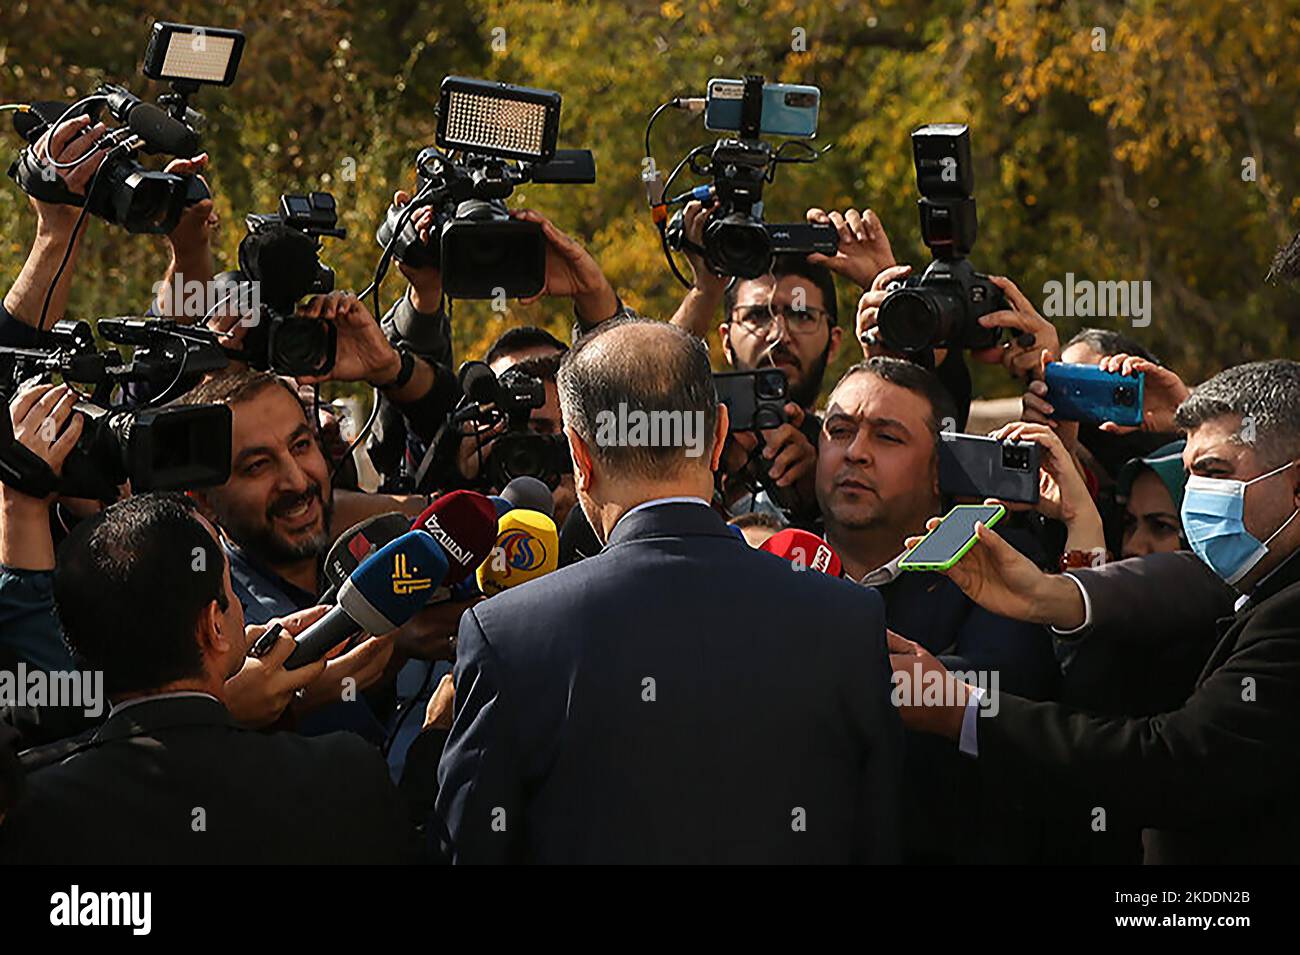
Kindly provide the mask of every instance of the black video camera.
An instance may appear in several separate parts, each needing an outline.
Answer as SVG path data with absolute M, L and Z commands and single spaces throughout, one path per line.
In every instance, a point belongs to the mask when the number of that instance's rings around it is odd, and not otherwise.
M 490 426 L 505 420 L 507 431 L 493 440 L 484 475 L 487 488 L 502 488 L 517 476 L 533 476 L 554 489 L 564 475 L 572 472 L 572 462 L 566 437 L 562 434 L 536 434 L 530 430 L 529 423 L 532 411 L 543 406 L 546 399 L 545 382 L 517 367 L 508 368 L 498 378 L 484 362 L 465 362 L 458 376 L 464 397 L 461 408 L 449 420 L 454 426 L 473 421 L 481 426 Z M 449 431 L 458 442 L 460 432 Z
M 696 175 L 712 177 L 712 185 L 699 187 L 669 201 L 669 205 L 694 199 L 717 202 L 702 235 L 702 247 L 695 247 L 686 237 L 682 211 L 677 211 L 665 227 L 664 238 L 668 249 L 698 251 L 711 271 L 720 276 L 753 279 L 770 273 L 775 255 L 790 253 L 835 255 L 839 238 L 833 225 L 800 223 L 772 224 L 763 222 L 762 197 L 764 184 L 773 180 L 778 163 L 815 161 L 821 154 L 800 140 L 789 140 L 776 150 L 761 140 L 764 77 L 751 75 L 745 78 L 738 138 L 721 138 L 709 149 L 707 162 L 701 162 L 704 146 L 691 151 L 686 161 Z M 793 144 L 806 150 L 802 158 L 783 155 L 785 147 Z
M 135 159 L 141 153 L 188 157 L 198 152 L 201 115 L 188 107 L 188 98 L 202 85 L 228 85 L 233 81 L 245 39 L 240 31 L 160 22 L 154 23 L 142 70 L 150 79 L 170 81 L 173 92 L 160 97 L 158 105 L 143 101 L 122 86 L 105 85 L 70 106 L 55 102 L 38 102 L 13 117 L 14 128 L 29 142 L 7 171 L 26 193 L 43 202 L 85 207 L 91 213 L 132 233 L 164 234 L 173 230 L 185 208 L 210 196 L 198 175 L 180 175 L 147 169 Z M 84 115 L 95 121 L 104 107 L 122 126 L 107 131 L 95 147 L 109 147 L 85 197 L 67 190 L 49 156 L 44 162 L 37 160 L 32 149 L 43 134 L 65 120 Z
M 502 294 L 511 298 L 537 295 L 545 285 L 546 241 L 538 224 L 510 218 L 504 201 L 522 182 L 584 184 L 595 182 L 595 162 L 590 150 L 557 150 L 561 96 L 555 92 L 452 76 L 441 82 L 435 147 L 425 147 L 415 159 L 420 184 L 410 204 L 390 207 L 375 236 L 380 246 L 398 260 L 413 267 L 438 267 L 442 273 L 443 290 L 450 298 L 487 299 Z M 428 205 L 436 210 L 428 242 L 422 241 L 413 223 L 415 212 Z
M 178 490 L 222 484 L 229 478 L 231 443 L 230 409 L 221 404 L 130 408 L 109 403 L 114 387 L 141 381 L 163 395 L 190 372 L 221 367 L 226 359 L 215 343 L 177 333 L 170 351 L 159 339 L 169 334 L 166 330 L 124 332 L 113 324 L 137 320 L 104 319 L 100 324 L 109 340 L 152 339 L 150 346 L 138 349 L 132 361 L 123 361 L 115 350 L 97 351 L 87 322 L 59 321 L 46 335 L 47 347 L 28 349 L 0 348 L 0 394 L 6 401 L 30 376 L 58 374 L 68 382 L 93 383 L 94 391 L 74 408 L 85 417 L 82 434 L 64 462 L 60 478 L 44 460 L 15 440 L 8 412 L 0 413 L 0 481 L 41 499 L 56 491 L 66 496 L 114 501 L 121 485 L 129 481 L 133 491 Z
M 336 202 L 329 193 L 314 192 L 307 195 L 285 194 L 280 197 L 278 213 L 246 215 L 247 234 L 241 242 L 238 253 L 240 272 L 223 276 L 241 282 L 239 295 L 244 304 L 253 303 L 254 323 L 242 342 L 243 358 L 253 367 L 292 376 L 326 374 L 334 365 L 338 332 L 334 324 L 294 314 L 297 302 L 309 295 L 328 293 L 334 289 L 334 271 L 319 260 L 322 236 L 345 238 L 346 230 L 338 227 Z
M 974 178 L 968 126 L 957 124 L 929 124 L 916 129 L 911 135 L 917 179 L 922 237 L 934 258 L 923 274 L 891 285 L 890 294 L 882 301 L 877 320 L 880 340 L 890 350 L 915 354 L 941 347 L 977 350 L 996 346 L 1002 338 L 1002 328 L 986 328 L 977 321 L 981 316 L 1009 308 L 1005 295 L 987 276 L 976 271 L 966 258 L 975 243 L 977 232 L 976 202 L 973 196 Z

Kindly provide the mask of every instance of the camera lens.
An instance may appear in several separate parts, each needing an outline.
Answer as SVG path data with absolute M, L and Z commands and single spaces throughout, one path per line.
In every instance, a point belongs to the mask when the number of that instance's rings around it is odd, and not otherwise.
M 1029 449 L 1024 447 L 1009 445 L 1004 445 L 1002 451 L 1002 465 L 1005 470 L 1028 471 L 1029 467 Z
M 942 317 L 932 289 L 912 288 L 899 288 L 888 295 L 879 308 L 877 323 L 882 340 L 888 349 L 906 352 L 916 352 L 935 345 L 941 339 L 940 332 Z
M 756 378 L 755 385 L 755 392 L 757 397 L 762 400 L 779 400 L 785 398 L 787 386 L 784 372 L 777 370 L 760 373 Z
M 775 409 L 765 407 L 757 409 L 754 415 L 754 426 L 758 429 L 770 429 L 778 427 L 783 423 L 781 414 Z
M 1116 404 L 1123 406 L 1130 407 L 1134 405 L 1136 401 L 1136 392 L 1132 387 L 1126 386 L 1119 386 L 1115 388 L 1114 397 Z
M 722 274 L 735 276 L 739 278 L 756 278 L 766 274 L 770 270 L 772 257 L 770 237 L 762 224 L 737 214 L 720 221 L 710 223 L 706 226 L 703 243 L 707 260 Z

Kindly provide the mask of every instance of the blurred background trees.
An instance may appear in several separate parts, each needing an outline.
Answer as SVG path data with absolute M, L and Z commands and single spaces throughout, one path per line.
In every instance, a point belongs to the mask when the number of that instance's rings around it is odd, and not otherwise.
M 323 256 L 336 270 L 340 287 L 365 287 L 378 255 L 373 232 L 395 189 L 413 184 L 413 155 L 432 138 L 438 81 L 452 72 L 554 89 L 564 94 L 561 146 L 593 148 L 599 168 L 597 186 L 527 186 L 511 202 L 535 207 L 587 244 L 631 306 L 666 319 L 682 295 L 663 261 L 640 181 L 645 123 L 654 106 L 673 95 L 701 95 L 708 78 L 754 72 L 823 89 L 819 143 L 836 143 L 818 166 L 784 167 L 768 192 L 767 215 L 773 221 L 801 218 L 806 207 L 872 206 L 881 215 L 899 260 L 923 267 L 908 133 L 924 122 L 957 121 L 971 124 L 982 235 L 972 258 L 981 270 L 1008 275 L 1040 305 L 1044 282 L 1065 278 L 1152 281 L 1154 300 L 1150 327 L 1134 329 L 1119 319 L 1061 319 L 1062 340 L 1083 324 L 1108 325 L 1133 334 L 1193 383 L 1229 363 L 1272 356 L 1300 357 L 1287 332 L 1300 315 L 1297 290 L 1263 283 L 1275 249 L 1300 228 L 1300 115 L 1300 5 L 1296 1 L 1182 0 L 1117 2 L 928 0 L 668 0 L 467 0 L 452 5 L 405 0 L 289 0 L 283 4 L 56 0 L 9 2 L 0 13 L 0 102 L 71 98 L 103 81 L 120 82 L 150 99 L 160 91 L 138 73 L 152 19 L 240 27 L 249 39 L 234 86 L 203 90 L 192 104 L 208 116 L 203 138 L 220 216 L 218 268 L 233 268 L 245 212 L 274 210 L 281 191 L 329 190 L 336 196 L 349 238 L 327 243 Z M 129 236 L 92 221 L 69 313 L 82 318 L 142 312 L 167 260 L 162 238 Z M 457 356 L 474 356 L 510 324 L 537 323 L 566 336 L 572 316 L 560 303 L 546 301 L 500 315 L 478 301 L 455 304 Z M 16 275 L 34 230 L 26 198 L 7 178 L 0 187 L 0 275 Z M 692 146 L 710 140 L 700 119 L 670 112 L 655 125 L 654 159 L 668 169 Z M 856 294 L 842 282 L 841 315 L 849 330 L 840 368 L 861 356 L 850 334 Z M 986 396 L 1018 390 L 998 369 L 982 369 L 977 383 Z M 383 288 L 386 303 L 402 292 L 395 268 Z

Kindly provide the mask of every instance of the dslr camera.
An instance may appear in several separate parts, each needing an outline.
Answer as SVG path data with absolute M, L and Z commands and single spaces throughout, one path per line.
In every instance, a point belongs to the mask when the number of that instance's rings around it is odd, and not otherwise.
M 557 150 L 561 96 L 555 92 L 449 75 L 441 84 L 434 146 L 424 148 L 416 157 L 419 188 L 406 207 L 390 207 L 375 236 L 385 253 L 384 268 L 389 255 L 412 267 L 439 267 L 445 292 L 450 298 L 485 299 L 504 292 L 507 297 L 527 297 L 540 293 L 545 281 L 546 242 L 539 224 L 511 219 L 504 202 L 522 182 L 588 184 L 595 182 L 595 162 L 590 150 Z M 435 211 L 428 243 L 421 240 L 412 221 L 416 211 L 430 205 Z
M 545 385 L 542 380 L 517 367 L 508 368 L 499 377 L 481 360 L 464 363 L 458 375 L 463 396 L 462 407 L 451 416 L 445 433 L 458 443 L 462 436 L 454 427 L 471 421 L 481 426 L 490 426 L 504 420 L 507 430 L 493 440 L 484 475 L 487 487 L 502 488 L 518 476 L 533 476 L 554 489 L 564 475 L 572 472 L 572 462 L 566 437 L 562 434 L 543 435 L 531 432 L 529 422 L 532 411 L 543 406 L 546 399 Z M 434 442 L 442 449 L 448 447 L 439 439 Z
M 345 238 L 346 230 L 337 226 L 337 204 L 330 193 L 281 194 L 278 212 L 246 215 L 247 235 L 242 239 L 238 250 L 239 272 L 224 274 L 223 279 L 234 284 L 241 303 L 256 302 L 256 321 L 242 340 L 242 357 L 253 367 L 292 376 L 326 374 L 334 365 L 338 334 L 334 324 L 294 314 L 297 302 L 310 295 L 328 293 L 334 289 L 334 271 L 319 260 L 323 237 Z
M 976 271 L 967 259 L 977 237 L 977 222 L 973 168 L 968 127 L 961 124 L 929 124 L 916 129 L 911 136 L 918 187 L 921 234 L 934 259 L 921 276 L 890 284 L 890 292 L 880 306 L 877 323 L 880 340 L 890 350 L 913 354 L 940 348 L 985 349 L 999 344 L 1003 329 L 982 327 L 978 321 L 981 316 L 1010 307 L 1003 293 L 987 276 Z
M 775 255 L 786 253 L 820 253 L 833 256 L 838 248 L 838 235 L 833 225 L 800 223 L 772 224 L 763 222 L 763 186 L 773 180 L 777 164 L 815 161 L 819 154 L 802 140 L 789 140 L 776 149 L 759 138 L 762 132 L 772 127 L 765 110 L 765 85 L 762 76 L 746 76 L 741 90 L 735 90 L 734 81 L 710 81 L 708 114 L 718 115 L 713 98 L 726 89 L 741 93 L 737 136 L 719 139 L 710 147 L 696 147 L 683 162 L 697 175 L 712 177 L 711 185 L 701 186 L 666 202 L 671 205 L 695 199 L 716 202 L 698 248 L 686 238 L 682 210 L 677 211 L 663 229 L 665 247 L 677 251 L 690 250 L 701 255 L 709 269 L 719 276 L 753 279 L 769 273 Z M 815 87 L 782 90 L 786 110 L 805 112 L 812 108 L 812 130 L 800 130 L 800 134 L 815 135 Z M 786 145 L 804 149 L 804 156 L 794 157 L 784 153 Z
M 14 115 L 13 125 L 28 143 L 9 167 L 8 173 L 26 193 L 43 202 L 86 207 L 90 213 L 131 233 L 164 234 L 173 230 L 185 208 L 210 196 L 198 175 L 178 175 L 145 168 L 136 158 L 140 153 L 188 157 L 198 152 L 202 115 L 187 106 L 189 97 L 203 85 L 231 85 L 245 41 L 241 31 L 156 21 L 150 35 L 142 69 L 147 78 L 170 82 L 173 91 L 160 97 L 157 104 L 145 102 L 123 87 L 106 84 L 69 106 L 55 102 L 36 102 Z M 33 147 L 45 132 L 66 120 L 84 115 L 96 121 L 104 109 L 122 125 L 106 132 L 97 145 L 109 149 L 84 198 L 67 190 L 49 156 L 44 163 L 34 158 Z
M 162 396 L 190 370 L 194 373 L 223 366 L 226 359 L 215 343 L 175 333 L 169 346 L 160 340 L 172 333 L 162 329 L 122 331 L 121 323 L 154 324 L 131 319 L 101 319 L 100 328 L 109 340 L 151 340 L 148 346 L 137 349 L 132 361 L 124 361 L 116 350 L 97 351 L 87 322 L 62 320 L 49 329 L 46 347 L 35 349 L 0 348 L 0 395 L 7 401 L 29 377 L 57 374 L 67 382 L 90 383 L 94 390 L 74 407 L 85 419 L 80 437 L 63 464 L 62 475 L 57 477 L 46 462 L 15 439 L 9 413 L 0 414 L 0 480 L 26 494 L 42 498 L 52 493 L 109 501 L 117 499 L 119 486 L 129 481 L 134 492 L 188 489 L 222 484 L 230 477 L 231 417 L 229 408 L 220 404 L 162 407 L 114 405 L 110 399 L 115 388 L 132 382 L 143 383 Z

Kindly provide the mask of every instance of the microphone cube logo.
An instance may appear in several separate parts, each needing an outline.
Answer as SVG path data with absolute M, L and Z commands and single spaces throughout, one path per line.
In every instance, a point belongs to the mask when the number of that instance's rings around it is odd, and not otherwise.
M 428 577 L 416 577 L 419 572 L 418 568 L 410 568 L 407 555 L 400 552 L 394 555 L 394 569 L 392 577 L 392 588 L 395 595 L 403 596 L 432 587 L 432 580 Z

